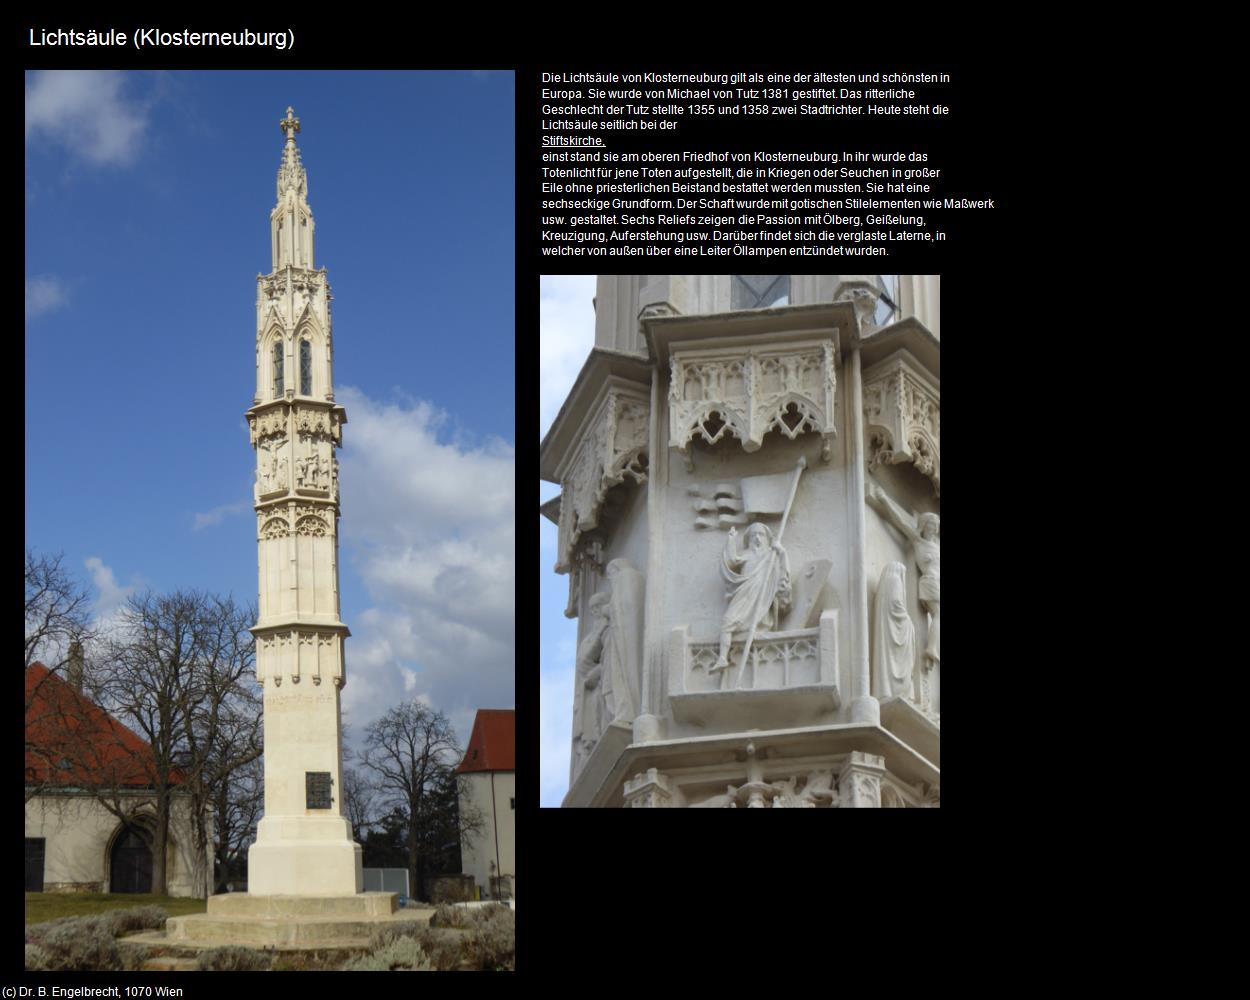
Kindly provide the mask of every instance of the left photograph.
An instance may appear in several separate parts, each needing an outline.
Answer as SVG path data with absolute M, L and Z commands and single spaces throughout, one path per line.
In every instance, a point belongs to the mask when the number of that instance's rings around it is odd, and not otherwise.
M 515 960 L 514 403 L 514 78 L 510 72 L 297 73 L 32 71 L 25 74 L 25 802 L 26 969 L 31 970 L 513 969 Z

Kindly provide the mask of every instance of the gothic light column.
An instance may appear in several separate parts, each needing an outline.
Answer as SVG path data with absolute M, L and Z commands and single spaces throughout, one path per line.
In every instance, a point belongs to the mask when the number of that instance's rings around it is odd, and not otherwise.
M 307 201 L 307 180 L 295 139 L 301 125 L 290 107 L 280 124 L 286 138 L 277 180 L 277 204 L 270 215 L 273 270 L 258 279 L 256 346 L 257 391 L 246 415 L 257 460 L 255 495 L 259 570 L 259 617 L 255 626 L 257 678 L 264 690 L 265 809 L 249 859 L 249 895 L 350 895 L 362 891 L 361 848 L 354 840 L 342 803 L 340 690 L 345 681 L 344 642 L 350 631 L 340 619 L 337 532 L 339 500 L 336 451 L 347 415 L 333 399 L 330 294 L 325 269 L 313 270 L 313 217 Z

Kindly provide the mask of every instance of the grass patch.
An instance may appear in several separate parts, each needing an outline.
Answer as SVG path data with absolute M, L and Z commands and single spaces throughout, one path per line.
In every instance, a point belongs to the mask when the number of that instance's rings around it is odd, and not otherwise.
M 147 905 L 158 905 L 172 917 L 206 912 L 206 901 L 201 899 L 178 897 L 168 897 L 149 894 L 25 893 L 25 924 L 40 923 L 64 917 L 95 915 L 116 909 L 126 909 Z

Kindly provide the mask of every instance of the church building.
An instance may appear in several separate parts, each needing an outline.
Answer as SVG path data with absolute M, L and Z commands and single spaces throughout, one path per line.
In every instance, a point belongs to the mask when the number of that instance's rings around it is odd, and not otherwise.
M 81 693 L 81 660 L 71 658 L 67 679 L 36 662 L 26 670 L 25 779 L 25 892 L 151 893 L 152 889 L 152 845 L 156 819 L 153 798 L 155 760 L 149 744 Z M 212 865 L 211 844 L 203 857 L 196 856 L 190 798 L 178 789 L 183 777 L 175 772 L 166 863 L 167 890 L 171 896 L 205 896 Z

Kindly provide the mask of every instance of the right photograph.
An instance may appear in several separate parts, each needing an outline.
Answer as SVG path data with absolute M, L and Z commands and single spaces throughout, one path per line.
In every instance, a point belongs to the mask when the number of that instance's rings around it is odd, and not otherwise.
M 940 277 L 935 275 L 795 275 L 545 275 L 540 287 L 540 662 L 541 804 L 552 807 L 853 808 L 938 808 L 940 804 Z

